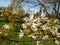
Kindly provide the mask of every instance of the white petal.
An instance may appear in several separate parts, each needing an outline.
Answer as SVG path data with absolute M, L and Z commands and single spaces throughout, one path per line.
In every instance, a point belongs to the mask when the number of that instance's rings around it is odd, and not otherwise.
M 32 35 L 32 38 L 35 39 L 36 39 L 36 36 Z
M 6 24 L 2 26 L 4 27 L 2 28 L 9 29 L 10 29 L 10 26 Z
M 22 38 L 24 35 L 24 33 L 19 33 L 19 38 Z
M 26 24 L 22 24 L 23 29 L 24 28 L 27 28 Z
M 59 45 L 59 41 L 57 40 L 55 40 L 55 43 L 58 45 Z
M 41 39 L 48 39 L 48 35 L 46 35 Z

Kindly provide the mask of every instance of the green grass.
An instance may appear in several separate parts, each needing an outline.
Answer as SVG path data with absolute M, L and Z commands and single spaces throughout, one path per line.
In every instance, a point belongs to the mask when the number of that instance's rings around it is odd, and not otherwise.
M 0 36 L 0 45 L 36 45 L 36 42 L 14 42 L 6 39 L 2 39 Z M 20 32 L 13 30 L 9 30 L 8 37 L 13 39 L 20 40 L 33 40 L 35 39 L 29 38 L 26 36 L 22 37 L 24 38 L 19 39 L 18 34 Z M 57 45 L 52 41 L 54 40 L 48 40 L 50 41 L 45 40 L 43 41 L 42 42 L 41 40 L 40 45 Z M 0 22 L 0 29 L 5 23 L 9 24 L 7 23 L 9 22 Z
M 0 28 L 5 24 L 7 23 L 8 25 L 8 22 L 0 22 Z

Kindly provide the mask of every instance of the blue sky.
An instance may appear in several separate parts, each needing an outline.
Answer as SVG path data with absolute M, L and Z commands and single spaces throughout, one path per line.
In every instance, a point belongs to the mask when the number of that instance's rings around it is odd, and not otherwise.
M 1 7 L 6 7 L 12 2 L 10 0 L 0 0 L 0 7 L 3 6 Z
M 22 7 L 25 11 L 26 12 L 30 11 L 28 10 L 32 8 L 33 8 L 39 11 L 37 11 L 38 13 L 40 10 L 40 6 L 38 5 L 39 6 L 35 6 L 34 2 L 32 5 L 32 3 L 28 3 L 24 2 L 22 4 L 23 6 Z M 32 0 L 30 0 L 30 1 L 31 1 Z M 36 7 L 33 7 L 34 6 Z
M 8 7 L 6 6 L 10 5 L 11 1 L 12 0 L 0 0 L 0 7 Z M 26 12 L 29 8 L 33 8 L 34 5 L 35 5 L 35 4 L 23 2 L 24 4 L 23 5 L 24 7 L 23 8 Z M 39 5 L 35 7 L 34 8 L 34 9 L 37 9 L 39 13 L 40 9 L 40 6 Z M 51 15 L 52 10 L 53 10 L 51 6 L 50 7 L 48 10 L 48 11 Z M 30 0 L 30 2 L 38 2 L 35 0 Z M 41 2 L 43 1 L 41 0 L 40 0 Z M 48 4 L 47 6 L 49 6 Z M 59 11 L 60 13 L 60 10 Z
M 11 1 L 12 0 L 0 0 L 0 7 L 8 7 L 6 6 L 10 5 Z M 29 7 L 30 8 L 34 6 L 34 4 L 30 3 L 24 3 L 24 7 L 26 11 Z M 37 6 L 33 8 L 38 9 L 40 9 L 38 11 L 41 9 L 39 8 L 41 7 Z M 30 0 L 31 2 L 35 1 L 36 3 L 36 0 Z
M 35 5 L 35 4 L 23 2 L 24 4 L 23 3 L 23 8 L 27 13 L 28 11 L 27 10 L 31 8 L 33 8 L 34 5 Z M 2 6 L 3 7 L 7 7 L 11 2 L 11 0 L 0 0 L 0 8 Z M 40 6 L 39 5 L 35 7 L 34 8 L 35 9 L 37 9 L 39 13 L 40 9 Z M 28 0 L 31 2 L 38 2 L 35 0 Z M 43 1 L 41 0 L 40 0 L 41 2 Z M 51 11 L 52 10 L 48 11 L 51 12 Z

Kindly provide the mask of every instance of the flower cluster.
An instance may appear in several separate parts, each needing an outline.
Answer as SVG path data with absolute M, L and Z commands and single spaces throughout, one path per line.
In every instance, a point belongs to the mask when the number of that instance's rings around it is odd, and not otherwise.
M 46 39 L 48 38 L 48 35 L 55 36 L 58 38 L 60 37 L 60 31 L 59 33 L 60 27 L 60 26 L 58 22 L 60 21 L 57 19 L 50 19 L 47 17 L 41 17 L 43 16 L 39 17 L 40 16 L 36 17 L 35 15 L 30 15 L 29 17 L 25 17 L 23 18 L 25 21 L 26 22 L 22 24 L 23 31 L 22 29 L 23 33 L 23 34 L 27 34 L 29 38 L 30 37 L 35 39 L 39 37 L 39 38 Z M 22 34 L 21 32 L 20 36 Z M 32 16 L 32 17 L 31 18 L 31 16 Z
M 2 26 L 4 27 L 2 28 L 6 29 L 10 29 L 10 26 L 6 24 Z

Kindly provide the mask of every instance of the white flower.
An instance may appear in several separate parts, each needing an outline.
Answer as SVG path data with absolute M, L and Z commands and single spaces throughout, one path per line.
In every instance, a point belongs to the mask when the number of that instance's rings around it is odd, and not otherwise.
M 57 40 L 55 40 L 55 43 L 58 45 L 59 45 L 59 41 Z
M 44 18 L 46 15 L 43 11 L 41 14 L 41 18 L 42 16 Z
M 55 32 L 59 33 L 58 32 L 58 28 L 56 28 Z
M 32 38 L 35 39 L 36 39 L 36 36 L 32 35 Z
M 19 38 L 22 38 L 24 35 L 23 31 L 21 30 L 20 29 Z
M 45 37 L 44 35 L 42 39 L 48 39 L 48 35 L 45 35 Z
M 24 28 L 27 28 L 26 24 L 22 24 L 23 29 Z
M 26 22 L 30 20 L 28 19 L 30 18 L 27 17 L 23 18 Z
M 6 24 L 2 26 L 4 27 L 2 28 L 6 29 L 10 29 L 10 26 Z
M 57 19 L 55 19 L 54 22 L 59 22 L 59 20 Z
M 49 31 L 54 35 L 55 35 L 55 31 L 52 29 Z
M 32 14 L 36 14 L 37 13 L 37 9 L 31 8 L 28 13 L 31 15 Z
M 46 25 L 42 25 L 41 28 L 44 30 L 46 30 L 47 25 L 46 27 Z
M 29 16 L 31 21 L 32 20 L 34 19 L 34 15 L 31 15 Z
M 33 37 L 31 38 L 36 39 L 36 35 L 35 37 L 32 33 L 31 35 L 28 35 L 28 37 Z
M 32 24 L 31 28 L 33 31 L 37 31 L 38 30 L 35 24 Z
M 30 9 L 28 13 L 30 14 L 29 18 L 30 16 L 30 20 L 34 19 L 34 14 L 38 13 L 37 12 L 37 10 L 32 8 L 33 9 Z
M 39 19 L 37 17 L 36 20 L 35 18 L 33 22 L 35 22 Z
M 40 18 L 39 17 L 35 19 L 34 18 L 33 23 L 38 22 L 36 23 L 40 23 Z
M 29 25 L 30 27 L 31 23 L 26 23 L 28 27 Z
M 57 37 L 59 38 L 60 36 L 60 31 L 59 33 L 58 28 L 56 28 L 55 32 Z
M 23 33 L 23 32 L 20 28 L 20 32 Z
M 23 33 L 19 33 L 19 38 L 21 38 L 25 35 Z

